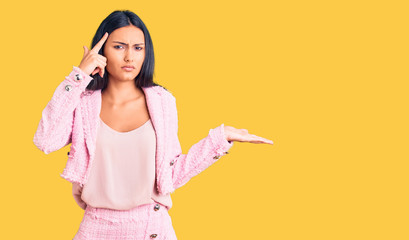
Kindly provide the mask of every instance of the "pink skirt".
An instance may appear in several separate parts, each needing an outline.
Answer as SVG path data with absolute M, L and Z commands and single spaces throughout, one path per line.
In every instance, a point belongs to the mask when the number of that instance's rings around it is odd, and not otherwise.
M 170 216 L 168 213 L 168 208 L 164 205 L 156 202 L 154 203 L 141 205 L 129 210 L 118 210 L 102 208 L 95 208 L 87 205 L 80 227 L 73 240 L 154 240 L 177 240 Z

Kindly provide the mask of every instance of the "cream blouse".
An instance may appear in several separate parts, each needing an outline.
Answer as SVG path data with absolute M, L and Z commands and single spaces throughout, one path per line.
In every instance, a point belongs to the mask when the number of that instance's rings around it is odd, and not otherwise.
M 157 202 L 161 203 L 170 209 L 172 205 L 170 194 L 164 195 L 159 195 L 156 189 L 155 172 L 156 137 L 154 129 L 150 119 L 141 126 L 133 130 L 126 132 L 119 132 L 111 128 L 99 118 L 100 123 L 97 135 L 95 158 L 87 183 L 83 187 L 81 198 L 87 204 L 93 207 L 114 209 L 119 210 L 128 210 L 139 205 Z

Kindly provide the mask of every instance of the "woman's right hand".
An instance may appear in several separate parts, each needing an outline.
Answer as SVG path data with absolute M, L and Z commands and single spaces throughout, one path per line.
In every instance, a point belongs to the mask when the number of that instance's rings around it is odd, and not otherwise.
M 84 54 L 80 64 L 78 67 L 85 73 L 89 75 L 91 74 L 93 75 L 99 72 L 100 76 L 103 77 L 107 60 L 106 57 L 103 56 L 99 54 L 98 53 L 101 48 L 108 37 L 108 33 L 106 32 L 99 42 L 90 50 L 85 46 L 84 47 Z
M 73 184 L 72 182 L 72 193 L 76 202 L 81 208 L 85 210 L 87 205 L 81 198 L 82 190 L 83 189 L 79 184 L 74 182 Z

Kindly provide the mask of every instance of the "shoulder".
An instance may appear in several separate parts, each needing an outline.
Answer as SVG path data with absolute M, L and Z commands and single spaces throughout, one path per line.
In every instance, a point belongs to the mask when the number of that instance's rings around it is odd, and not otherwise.
M 164 97 L 175 101 L 176 100 L 174 96 L 171 91 L 170 91 L 162 86 L 158 85 L 154 86 L 152 86 L 151 89 L 156 92 L 160 95 Z

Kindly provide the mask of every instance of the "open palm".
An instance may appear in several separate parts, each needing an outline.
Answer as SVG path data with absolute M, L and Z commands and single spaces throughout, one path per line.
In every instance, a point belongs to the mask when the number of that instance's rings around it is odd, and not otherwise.
M 261 144 L 259 143 L 264 143 L 273 145 L 273 141 L 253 134 L 249 134 L 248 130 L 246 129 L 238 129 L 231 126 L 225 126 L 224 131 L 225 129 L 225 134 L 226 138 L 228 141 L 232 141 L 247 142 Z

